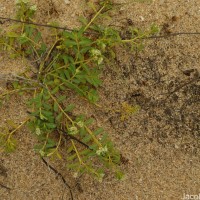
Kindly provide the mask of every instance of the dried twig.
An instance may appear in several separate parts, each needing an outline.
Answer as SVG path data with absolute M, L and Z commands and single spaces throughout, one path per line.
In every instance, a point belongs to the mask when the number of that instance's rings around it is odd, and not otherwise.
M 195 82 L 199 79 L 200 79 L 200 76 L 197 70 L 196 76 L 194 78 L 187 82 L 183 84 L 176 88 L 166 96 L 165 101 L 173 94 L 178 91 L 184 87 L 189 85 Z
M 42 27 L 51 28 L 59 29 L 67 31 L 73 31 L 74 29 L 64 27 L 49 25 L 37 23 L 24 21 L 14 19 L 5 17 L 0 17 L 1 20 L 12 21 L 25 24 L 30 24 Z M 178 33 L 173 33 L 165 35 L 154 36 L 150 36 L 142 39 L 154 39 L 165 38 L 183 35 L 200 35 L 200 32 L 176 32 Z M 86 32 L 84 33 L 91 34 L 95 34 L 95 35 L 99 33 L 93 32 Z M 3 24 L 3 22 L 0 23 L 1 24 Z
M 1 182 L 0 185 L 0 186 L 5 189 L 10 190 L 11 190 L 11 188 L 2 184 Z
M 71 187 L 67 182 L 61 173 L 59 172 L 52 166 L 43 158 L 42 159 L 42 160 L 46 166 L 50 168 L 55 174 L 61 178 L 66 187 L 68 187 L 68 188 L 70 192 L 71 200 L 74 200 L 72 191 Z

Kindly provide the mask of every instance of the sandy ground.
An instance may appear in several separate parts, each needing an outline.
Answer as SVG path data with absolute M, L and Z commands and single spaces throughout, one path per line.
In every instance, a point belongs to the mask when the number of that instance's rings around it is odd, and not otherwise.
M 200 44 L 198 35 L 183 36 L 146 40 L 144 52 L 132 53 L 128 50 L 117 50 L 117 55 L 113 65 L 106 66 L 103 75 L 103 87 L 99 90 L 101 99 L 100 103 L 105 108 L 97 109 L 85 104 L 88 116 L 95 115 L 99 123 L 108 131 L 116 145 L 121 150 L 123 158 L 121 166 L 126 174 L 125 180 L 121 181 L 115 180 L 112 175 L 108 173 L 103 183 L 99 183 L 86 175 L 76 179 L 66 169 L 64 163 L 51 163 L 63 175 L 72 188 L 75 200 L 146 200 L 175 200 L 183 198 L 187 194 L 196 195 L 200 194 L 200 96 L 200 55 L 199 50 Z M 33 148 L 36 138 L 24 127 L 16 136 L 19 141 L 19 146 L 14 154 L 0 154 L 0 183 L 10 188 L 6 189 L 0 186 L 0 200 L 66 200 L 70 199 L 69 190 L 65 186 L 60 178 L 42 162 L 39 156 L 34 153 Z M 200 0 L 158 0 L 147 3 L 134 3 L 123 6 L 113 16 L 113 23 L 124 28 L 129 25 L 143 28 L 147 28 L 149 24 L 154 23 L 160 26 L 162 34 L 181 32 L 200 32 Z M 63 25 L 70 27 L 78 26 L 77 17 L 87 13 L 84 1 L 78 0 L 70 1 L 70 5 L 61 0 L 54 0 L 50 1 L 40 0 L 36 1 L 38 7 L 37 22 L 46 23 L 55 19 Z M 25 103 L 26 97 L 12 96 L 11 101 L 5 103 L 0 113 L 0 122 L 2 126 L 7 118 L 18 122 L 22 121 L 26 115 Z M 106 108 L 113 109 L 120 106 L 124 101 L 132 105 L 140 105 L 141 111 L 122 122 L 118 113 L 108 112 Z M 24 63 L 20 60 L 9 60 L 4 54 L 0 54 L 0 73 L 19 72 L 23 69 Z M 14 10 L 14 1 L 0 1 L 0 15 L 7 17 L 13 16 Z M 5 88 L 5 83 L 1 82 L 1 89 Z M 81 101 L 78 105 L 78 109 L 82 110 Z M 121 3 L 126 1 L 115 1 Z

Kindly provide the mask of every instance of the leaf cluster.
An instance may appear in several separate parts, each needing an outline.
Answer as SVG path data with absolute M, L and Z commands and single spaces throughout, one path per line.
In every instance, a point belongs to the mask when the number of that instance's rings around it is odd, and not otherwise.
M 148 35 L 135 30 L 132 34 L 131 38 L 126 40 L 122 39 L 119 31 L 109 27 L 104 27 L 98 24 L 99 19 L 105 18 L 112 7 L 111 1 L 100 1 L 98 5 L 90 5 L 94 12 L 93 17 L 90 19 L 81 18 L 82 25 L 80 28 L 69 31 L 59 31 L 54 28 L 50 29 L 49 36 L 51 42 L 47 44 L 42 37 L 42 33 L 36 25 L 23 23 L 10 26 L 8 31 L 3 32 L 0 36 L 0 48 L 5 51 L 9 52 L 10 58 L 22 57 L 30 60 L 34 64 L 12 82 L 13 86 L 11 93 L 25 91 L 29 91 L 31 97 L 27 104 L 28 107 L 29 117 L 24 123 L 28 122 L 29 126 L 40 142 L 35 146 L 35 150 L 43 157 L 49 157 L 61 159 L 67 159 L 67 165 L 69 169 L 74 170 L 79 174 L 88 173 L 93 175 L 101 181 L 107 168 L 115 171 L 117 178 L 122 178 L 123 173 L 119 170 L 118 166 L 120 162 L 120 154 L 115 148 L 107 133 L 101 128 L 95 128 L 92 124 L 93 119 L 88 119 L 82 114 L 76 117 L 73 113 L 74 105 L 69 103 L 68 97 L 73 93 L 87 100 L 92 104 L 97 105 L 98 98 L 98 88 L 101 84 L 101 79 L 100 77 L 103 65 L 105 61 L 115 56 L 114 46 L 119 45 L 125 45 L 129 43 L 133 45 L 137 44 L 138 40 Z M 30 2 L 24 0 L 17 1 L 17 19 L 26 22 L 32 21 L 37 7 L 28 3 Z M 20 125 L 13 131 L 6 130 L 1 132 L 0 143 L 0 147 L 13 150 L 15 146 L 15 140 L 11 140 L 11 136 L 22 126 Z M 126 111 L 122 118 L 127 118 L 127 113 L 133 113 L 135 109 L 125 105 Z

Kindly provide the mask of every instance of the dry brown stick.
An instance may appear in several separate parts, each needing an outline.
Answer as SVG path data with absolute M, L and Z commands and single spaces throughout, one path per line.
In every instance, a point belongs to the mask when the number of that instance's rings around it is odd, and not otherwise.
M 14 19 L 5 17 L 1 17 L 0 15 L 0 19 L 10 21 L 12 21 L 25 24 L 30 24 L 34 25 L 48 28 L 52 28 L 64 30 L 69 31 L 74 31 L 74 29 L 64 27 L 49 25 L 37 23 L 24 21 Z M 200 32 L 176 32 L 178 33 L 173 33 L 165 35 L 155 36 L 150 36 L 142 39 L 154 39 L 165 38 L 181 35 L 200 35 Z M 93 34 L 98 34 L 95 32 L 86 32 L 84 33 Z M 2 24 L 4 23 L 2 22 L 1 22 Z
M 8 190 L 11 190 L 11 188 L 7 186 L 3 185 L 5 184 L 0 183 L 0 185 L 3 189 L 4 188 Z
M 168 94 L 166 98 L 165 97 L 165 101 L 173 94 L 178 91 L 184 87 L 193 83 L 197 81 L 200 77 L 199 75 L 197 76 L 191 80 L 187 82 L 182 85 L 181 85 Z
M 52 166 L 43 158 L 42 159 L 42 160 L 46 166 L 50 168 L 55 174 L 61 178 L 66 187 L 68 187 L 68 188 L 70 192 L 71 200 L 74 200 L 72 191 L 71 187 L 67 182 L 61 173 L 59 172 Z

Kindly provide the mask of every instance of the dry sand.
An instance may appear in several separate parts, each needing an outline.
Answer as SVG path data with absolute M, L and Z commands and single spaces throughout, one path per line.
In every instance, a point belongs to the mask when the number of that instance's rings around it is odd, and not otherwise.
M 122 122 L 118 113 L 108 112 L 104 109 L 96 109 L 90 105 L 86 105 L 88 116 L 93 115 L 98 119 L 98 123 L 108 131 L 116 145 L 122 151 L 123 161 L 121 166 L 126 174 L 125 181 L 116 181 L 109 172 L 103 183 L 97 182 L 86 174 L 77 180 L 72 175 L 65 167 L 64 163 L 52 164 L 65 178 L 73 190 L 74 200 L 177 200 L 183 198 L 184 194 L 196 195 L 200 193 L 200 84 L 200 70 L 199 35 L 185 35 L 173 37 L 146 40 L 144 52 L 132 53 L 128 50 L 119 50 L 114 64 L 106 67 L 103 73 L 103 85 L 100 91 L 101 100 L 100 104 L 111 109 L 118 107 L 124 102 L 134 105 L 140 105 L 141 111 Z M 10 154 L 0 153 L 0 183 L 10 187 L 10 191 L 0 186 L 0 200 L 66 200 L 70 199 L 69 191 L 58 176 L 43 163 L 39 156 L 34 153 L 33 147 L 36 140 L 27 128 L 23 128 L 16 136 L 19 141 L 19 145 L 15 153 Z M 113 15 L 113 24 L 126 28 L 129 25 L 147 29 L 152 22 L 162 27 L 162 34 L 181 32 L 200 32 L 200 0 L 156 0 L 149 3 L 134 3 L 122 6 L 118 12 Z M 66 1 L 58 0 L 39 0 L 34 2 L 38 5 L 37 22 L 46 23 L 55 19 L 63 25 L 70 27 L 75 27 L 79 25 L 77 21 L 78 16 L 87 15 L 86 5 L 83 0 Z M 0 112 L 0 122 L 2 126 L 7 118 L 19 122 L 26 117 L 26 109 L 25 105 L 26 97 L 12 96 L 11 101 L 5 103 Z M 0 73 L 18 72 L 22 70 L 24 64 L 20 60 L 9 60 L 5 54 L 0 54 Z M 0 0 L 0 16 L 11 17 L 14 12 L 14 1 Z M 5 84 L 1 81 L 0 89 L 4 90 Z M 78 109 L 82 110 L 81 101 L 78 105 Z M 118 3 L 127 2 L 117 0 Z

